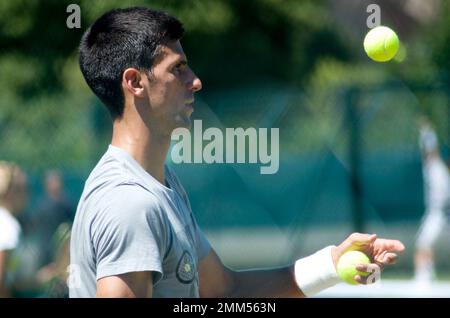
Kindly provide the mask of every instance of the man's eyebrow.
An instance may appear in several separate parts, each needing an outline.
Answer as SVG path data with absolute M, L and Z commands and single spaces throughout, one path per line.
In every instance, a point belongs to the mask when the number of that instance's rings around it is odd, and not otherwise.
M 171 62 L 171 66 L 177 65 L 179 64 L 183 65 L 187 65 L 187 59 L 184 57 L 181 57 L 177 58 L 172 64 Z

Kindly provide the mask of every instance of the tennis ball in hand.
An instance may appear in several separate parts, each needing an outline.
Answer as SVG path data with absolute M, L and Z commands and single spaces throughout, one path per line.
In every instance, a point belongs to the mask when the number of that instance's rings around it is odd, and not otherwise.
M 370 273 L 362 272 L 356 270 L 356 266 L 360 264 L 370 264 L 369 258 L 363 253 L 359 251 L 350 251 L 343 254 L 339 259 L 337 266 L 337 272 L 340 278 L 348 284 L 357 285 L 358 283 L 354 278 L 355 275 L 366 276 Z
M 391 60 L 397 54 L 399 47 L 399 39 L 395 32 L 391 29 L 387 27 L 383 26 L 378 26 L 369 31 L 366 36 L 364 40 L 364 48 L 368 56 L 373 60 L 379 62 L 385 62 Z

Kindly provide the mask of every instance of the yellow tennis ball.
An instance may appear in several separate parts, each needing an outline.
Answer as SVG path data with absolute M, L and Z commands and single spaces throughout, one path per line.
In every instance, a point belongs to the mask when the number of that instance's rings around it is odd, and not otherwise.
M 366 276 L 370 273 L 362 272 L 356 270 L 356 265 L 361 264 L 370 264 L 369 258 L 363 253 L 359 251 L 350 251 L 345 253 L 339 258 L 337 266 L 337 272 L 340 278 L 348 284 L 357 285 L 358 283 L 354 278 L 355 275 Z
M 364 48 L 368 56 L 375 61 L 380 62 L 385 62 L 390 60 L 397 54 L 399 47 L 399 39 L 396 33 L 391 29 L 387 27 L 383 26 L 378 26 L 369 31 L 366 36 L 364 40 Z

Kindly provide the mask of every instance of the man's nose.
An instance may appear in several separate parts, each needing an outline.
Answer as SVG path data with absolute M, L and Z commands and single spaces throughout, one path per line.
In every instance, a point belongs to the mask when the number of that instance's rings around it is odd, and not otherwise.
M 189 82 L 189 90 L 196 92 L 202 89 L 202 85 L 201 80 L 197 77 L 195 73 L 191 71 L 192 72 L 192 76 L 190 81 Z

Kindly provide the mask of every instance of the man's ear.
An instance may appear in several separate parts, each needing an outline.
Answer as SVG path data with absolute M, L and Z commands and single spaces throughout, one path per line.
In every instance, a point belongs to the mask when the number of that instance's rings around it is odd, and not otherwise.
M 144 97 L 144 87 L 141 82 L 142 78 L 141 74 L 137 69 L 133 68 L 127 68 L 123 73 L 122 79 L 122 83 L 123 89 L 129 92 L 135 96 L 138 97 Z

